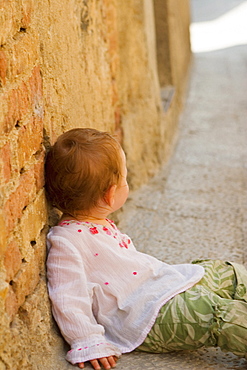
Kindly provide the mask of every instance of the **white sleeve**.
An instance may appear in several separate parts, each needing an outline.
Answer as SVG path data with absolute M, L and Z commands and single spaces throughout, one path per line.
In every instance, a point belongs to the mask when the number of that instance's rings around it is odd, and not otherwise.
M 54 317 L 57 322 L 63 336 L 67 342 L 71 345 L 71 349 L 66 356 L 67 360 L 74 364 L 76 363 L 113 355 L 118 356 L 121 354 L 118 348 L 106 342 L 104 335 L 104 328 L 96 322 L 95 318 L 92 311 L 92 299 L 89 291 L 83 263 L 81 256 L 76 247 L 65 238 L 58 236 L 48 237 L 47 241 L 50 249 L 47 260 L 48 291 L 52 304 L 52 310 Z

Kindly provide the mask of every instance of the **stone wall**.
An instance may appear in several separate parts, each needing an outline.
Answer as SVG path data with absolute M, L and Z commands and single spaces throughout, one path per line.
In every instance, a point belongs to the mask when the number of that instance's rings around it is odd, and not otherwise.
M 51 317 L 45 282 L 45 236 L 49 227 L 48 208 L 45 198 L 43 168 L 45 150 L 63 132 L 74 127 L 93 127 L 115 133 L 122 143 L 127 154 L 130 186 L 136 188 L 150 177 L 168 157 L 174 138 L 177 119 L 181 106 L 189 63 L 190 53 L 188 29 L 189 25 L 189 6 L 187 0 L 16 0 L 8 1 L 0 0 L 0 247 L 0 369 L 27 369 L 42 368 L 42 362 L 45 355 L 48 369 L 52 369 L 57 348 L 63 344 Z M 166 44 L 166 55 L 161 53 Z

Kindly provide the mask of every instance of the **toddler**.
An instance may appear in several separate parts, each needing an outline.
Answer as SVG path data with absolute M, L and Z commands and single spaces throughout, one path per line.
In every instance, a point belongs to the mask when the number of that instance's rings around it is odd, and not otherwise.
M 223 350 L 244 357 L 247 352 L 247 273 L 244 267 L 235 263 L 209 260 L 194 261 L 190 264 L 169 265 L 150 256 L 137 251 L 129 237 L 119 231 L 115 224 L 108 218 L 109 214 L 120 208 L 125 202 L 128 195 L 127 172 L 124 152 L 119 144 L 110 134 L 92 129 L 77 128 L 62 134 L 46 156 L 46 187 L 48 196 L 53 205 L 62 211 L 62 217 L 57 226 L 52 227 L 47 237 L 48 252 L 47 265 L 48 287 L 54 317 L 58 324 L 65 339 L 71 347 L 66 356 L 68 361 L 83 368 L 86 361 L 90 361 L 95 370 L 99 370 L 101 365 L 106 369 L 114 368 L 120 355 L 135 350 L 157 353 L 163 353 L 171 351 L 197 349 L 203 346 L 218 346 Z

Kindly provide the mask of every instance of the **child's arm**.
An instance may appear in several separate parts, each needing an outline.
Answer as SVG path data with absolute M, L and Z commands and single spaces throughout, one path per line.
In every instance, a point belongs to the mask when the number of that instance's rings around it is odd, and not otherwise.
M 96 322 L 95 318 L 92 311 L 92 302 L 81 256 L 76 247 L 66 238 L 58 236 L 48 236 L 48 245 L 50 249 L 47 261 L 47 266 L 48 286 L 50 298 L 52 302 L 52 308 L 54 316 L 66 341 L 71 345 L 71 349 L 66 356 L 67 360 L 74 364 L 87 361 L 121 355 L 119 349 L 107 342 L 104 336 L 104 327 Z

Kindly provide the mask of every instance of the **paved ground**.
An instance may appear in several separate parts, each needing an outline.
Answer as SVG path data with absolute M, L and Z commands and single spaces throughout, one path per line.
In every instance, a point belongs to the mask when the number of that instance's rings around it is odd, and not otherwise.
M 139 250 L 153 255 L 169 263 L 180 263 L 189 262 L 195 258 L 218 258 L 235 261 L 247 264 L 247 235 L 246 230 L 247 186 L 247 140 L 247 46 L 243 44 L 243 38 L 238 42 L 236 36 L 226 49 L 226 41 L 221 48 L 220 38 L 214 44 L 213 51 L 209 50 L 209 41 L 206 36 L 206 52 L 203 52 L 203 46 L 197 36 L 192 34 L 193 50 L 199 52 L 194 55 L 189 92 L 185 109 L 180 122 L 180 135 L 176 149 L 171 160 L 150 183 L 131 195 L 120 216 L 119 228 L 131 236 Z M 190 369 L 247 369 L 247 361 L 239 359 L 231 354 L 224 354 L 218 349 L 203 350 L 163 355 L 137 353 L 123 355 L 117 366 L 117 370 Z M 239 9 L 243 14 L 245 2 L 238 0 L 194 0 L 192 2 L 194 22 L 214 21 L 214 27 L 217 20 L 227 22 L 227 15 L 232 22 L 224 27 L 233 30 L 233 20 Z M 63 352 L 55 368 L 62 369 L 75 369 L 71 365 L 65 364 Z M 191 32 L 198 31 L 197 25 Z M 207 36 L 207 28 L 202 31 Z M 208 32 L 208 37 L 216 38 Z M 90 364 L 85 369 L 91 369 Z

